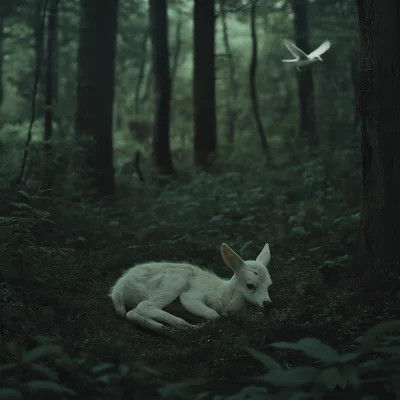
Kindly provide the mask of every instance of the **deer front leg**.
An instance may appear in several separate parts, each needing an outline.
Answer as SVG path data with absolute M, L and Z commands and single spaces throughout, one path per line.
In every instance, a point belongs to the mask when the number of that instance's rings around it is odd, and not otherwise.
M 181 294 L 180 299 L 181 303 L 186 310 L 196 316 L 209 320 L 213 320 L 219 318 L 220 316 L 216 311 L 212 309 L 196 298 L 192 298 L 189 294 Z
M 159 331 L 160 329 L 164 327 L 160 322 L 173 326 L 177 328 L 188 327 L 192 327 L 192 325 L 188 323 L 184 320 L 169 313 L 159 308 L 154 302 L 150 301 L 143 301 L 133 310 L 129 311 L 126 315 L 127 319 L 133 322 L 149 328 L 150 329 Z

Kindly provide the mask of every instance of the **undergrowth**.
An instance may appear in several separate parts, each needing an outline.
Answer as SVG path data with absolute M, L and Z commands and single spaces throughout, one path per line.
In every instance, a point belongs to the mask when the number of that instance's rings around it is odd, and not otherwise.
M 120 199 L 113 205 L 84 201 L 70 181 L 59 185 L 53 196 L 26 188 L 18 191 L 9 183 L 10 162 L 4 162 L 1 175 L 0 205 L 2 210 L 0 259 L 1 377 L 3 395 L 9 398 L 37 398 L 46 394 L 66 398 L 86 395 L 90 398 L 158 398 L 164 396 L 187 398 L 278 399 L 337 398 L 338 394 L 355 399 L 375 390 L 396 392 L 394 376 L 399 373 L 396 336 L 379 341 L 367 333 L 371 345 L 357 350 L 353 341 L 367 329 L 383 319 L 390 320 L 398 316 L 398 308 L 390 298 L 383 296 L 368 303 L 362 301 L 357 287 L 347 278 L 359 217 L 359 162 L 355 151 L 337 150 L 293 163 L 266 164 L 255 161 L 251 153 L 221 157 L 225 161 L 216 165 L 217 173 L 196 173 L 188 169 L 171 182 L 161 185 L 150 180 L 143 185 L 134 175 L 118 177 Z M 270 291 L 274 308 L 266 314 L 253 309 L 209 323 L 194 332 L 170 331 L 166 338 L 141 331 L 116 317 L 106 293 L 122 271 L 135 263 L 164 260 L 184 260 L 214 269 L 220 276 L 227 276 L 219 256 L 220 243 L 226 242 L 245 257 L 252 259 L 266 241 L 270 242 L 272 257 L 269 269 L 274 283 Z M 246 381 L 245 377 L 263 375 L 260 381 Z M 324 344 L 311 340 L 306 337 L 319 337 Z M 281 341 L 297 343 L 293 344 L 269 345 Z M 311 357 L 317 364 L 310 362 L 301 352 Z M 296 353 L 282 348 L 300 350 Z

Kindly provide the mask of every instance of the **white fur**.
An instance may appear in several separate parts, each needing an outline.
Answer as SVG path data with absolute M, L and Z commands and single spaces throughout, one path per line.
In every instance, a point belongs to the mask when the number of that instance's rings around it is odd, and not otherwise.
M 196 316 L 209 320 L 215 319 L 225 313 L 239 311 L 245 308 L 247 301 L 264 309 L 271 301 L 267 290 L 272 283 L 267 267 L 270 260 L 269 244 L 265 245 L 255 261 L 245 261 L 225 244 L 221 245 L 221 254 L 225 263 L 235 274 L 229 279 L 222 279 L 212 272 L 187 263 L 154 262 L 137 265 L 128 270 L 119 278 L 111 289 L 110 296 L 117 314 L 140 326 L 159 332 L 164 328 L 166 324 L 176 327 L 193 326 L 183 319 L 163 310 L 177 299 L 188 312 Z

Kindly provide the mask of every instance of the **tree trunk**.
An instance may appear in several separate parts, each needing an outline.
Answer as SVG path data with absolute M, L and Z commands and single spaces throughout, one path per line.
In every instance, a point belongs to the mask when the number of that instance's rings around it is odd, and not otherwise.
M 152 63 L 151 63 L 148 69 L 145 83 L 143 97 L 142 95 L 141 102 L 142 104 L 147 102 L 149 99 L 152 92 L 151 88 L 153 83 L 153 68 Z
M 171 76 L 171 92 L 175 80 L 179 64 L 179 60 L 181 51 L 182 43 L 181 37 L 182 19 L 182 12 L 180 8 L 178 8 L 178 14 L 179 12 L 177 23 L 176 21 L 175 40 L 175 44 L 172 61 Z
M 194 154 L 195 164 L 200 167 L 206 168 L 211 160 L 211 157 L 215 155 L 217 147 L 216 128 L 216 106 L 215 83 L 215 28 L 214 1 L 210 0 L 194 0 L 194 66 L 193 89 L 194 115 Z
M 261 144 L 262 149 L 266 157 L 270 156 L 269 155 L 269 149 L 261 119 L 259 111 L 259 107 L 256 86 L 256 73 L 257 69 L 258 47 L 257 41 L 256 22 L 256 9 L 257 1 L 253 1 L 251 8 L 251 27 L 252 49 L 252 55 L 250 67 L 250 92 L 252 104 L 252 108 L 256 123 L 258 133 L 259 133 Z
M 170 146 L 170 110 L 171 88 L 169 61 L 168 36 L 167 0 L 149 0 L 149 19 L 150 35 L 152 46 L 152 59 L 154 83 L 155 103 L 154 128 L 153 137 L 153 161 L 156 168 L 163 174 L 173 174 L 174 170 Z
M 89 150 L 86 159 L 89 174 L 88 178 L 92 181 L 92 186 L 99 194 L 112 197 L 115 193 L 115 185 L 113 163 L 113 148 L 112 133 L 116 46 L 118 1 L 99 2 L 98 0 L 81 0 L 80 28 L 78 52 L 78 60 L 76 130 L 77 139 L 88 143 L 86 139 L 90 139 L 92 143 L 88 144 Z
M 357 131 L 360 123 L 360 117 L 358 104 L 359 92 L 359 64 L 358 66 L 359 58 L 359 53 L 357 49 L 353 48 L 350 51 L 350 72 L 353 89 L 354 106 L 353 127 L 354 131 Z
M 362 146 L 362 200 L 361 221 L 359 233 L 359 249 L 377 268 L 377 272 L 394 267 L 399 271 L 400 255 L 399 241 L 400 237 L 400 111 L 400 3 L 377 0 L 358 0 L 360 39 L 360 84 L 359 105 L 361 120 Z
M 50 3 L 50 9 L 53 7 L 55 11 L 53 13 L 52 29 L 54 37 L 52 41 L 52 55 L 53 59 L 52 63 L 53 77 L 52 79 L 53 83 L 53 107 L 57 106 L 58 102 L 59 92 L 59 45 L 58 41 L 59 37 L 59 13 L 58 8 L 59 0 L 52 0 L 52 3 Z M 53 112 L 53 116 L 55 119 L 58 117 L 57 112 Z
M 315 146 L 318 144 L 318 140 L 316 132 L 316 121 L 314 101 L 314 88 L 312 72 L 312 68 L 306 68 L 297 74 L 299 104 L 300 110 L 300 127 L 299 132 L 300 138 L 304 139 L 308 145 Z M 310 52 L 309 41 L 308 12 L 308 0 L 292 0 L 292 7 L 294 15 L 294 36 L 296 45 L 308 54 Z
M 38 83 L 41 88 L 44 88 L 45 75 L 44 48 L 44 42 L 43 19 L 42 13 L 46 12 L 44 11 L 45 3 L 38 0 L 35 5 L 35 10 L 33 18 L 34 44 L 35 60 L 39 60 L 39 68 Z
M 236 109 L 237 105 L 237 84 L 236 79 L 235 66 L 229 40 L 228 29 L 226 21 L 226 16 L 224 10 L 224 4 L 225 0 L 220 0 L 219 3 L 221 21 L 222 25 L 223 39 L 225 50 L 227 56 L 229 72 L 229 78 L 230 92 L 227 96 L 227 135 L 228 143 L 233 144 L 235 136 L 235 131 L 237 115 Z
M 3 76 L 3 68 L 4 54 L 3 45 L 4 37 L 3 39 L 4 33 L 4 25 L 5 17 L 4 6 L 0 4 L 0 110 L 4 99 L 4 95 Z
M 53 167 L 54 163 L 53 158 L 52 144 L 51 142 L 53 134 L 53 120 L 54 112 L 53 107 L 55 79 L 54 70 L 54 50 L 57 45 L 56 41 L 57 35 L 57 22 L 58 4 L 59 0 L 51 0 L 47 16 L 47 46 L 45 92 L 45 109 L 44 132 L 44 163 L 45 181 L 47 188 L 51 188 L 53 184 Z
M 140 108 L 140 90 L 142 86 L 143 81 L 145 72 L 145 68 L 147 60 L 147 44 L 149 36 L 149 31 L 148 27 L 144 30 L 141 45 L 141 52 L 140 50 L 141 57 L 139 67 L 138 76 L 136 84 L 135 93 L 135 98 L 134 102 L 135 106 L 135 114 L 138 115 Z

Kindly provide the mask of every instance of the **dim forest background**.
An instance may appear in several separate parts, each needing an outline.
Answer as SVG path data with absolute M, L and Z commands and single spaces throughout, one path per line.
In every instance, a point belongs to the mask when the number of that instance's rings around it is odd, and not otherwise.
M 399 290 L 400 284 L 400 133 L 400 4 L 382 0 L 217 0 L 112 0 L 0 0 L 0 399 L 40 398 L 153 399 L 384 399 L 400 398 Z M 246 259 L 253 259 L 267 241 L 271 245 L 272 309 L 263 313 L 250 307 L 245 312 L 221 318 L 194 331 L 168 331 L 165 337 L 141 330 L 116 317 L 107 293 L 122 271 L 136 263 L 153 260 L 190 261 L 227 277 L 218 249 L 225 241 Z M 313 68 L 301 71 L 280 61 L 289 55 L 281 39 L 293 39 L 307 53 L 329 38 L 333 46 Z

